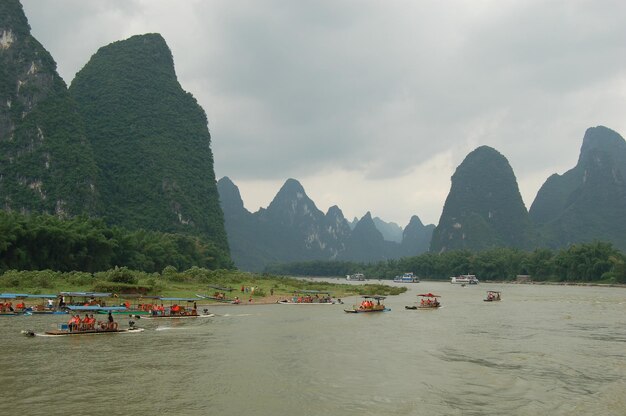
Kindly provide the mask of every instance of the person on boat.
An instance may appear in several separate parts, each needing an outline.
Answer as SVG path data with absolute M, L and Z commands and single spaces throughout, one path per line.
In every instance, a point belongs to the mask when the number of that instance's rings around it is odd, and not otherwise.
M 68 328 L 70 332 L 72 332 L 78 330 L 79 328 L 80 323 L 80 319 L 79 315 L 72 315 L 69 321 L 68 322 Z
M 115 322 L 113 317 L 110 311 L 109 310 L 108 317 L 108 324 L 107 329 L 112 330 L 117 330 L 118 326 L 117 322 Z
M 84 330 L 88 329 L 90 321 L 88 314 L 85 314 L 85 316 L 82 320 L 81 319 L 79 324 L 80 326 L 80 330 Z
M 236 296 L 233 302 L 235 304 L 240 304 L 240 299 L 237 297 Z

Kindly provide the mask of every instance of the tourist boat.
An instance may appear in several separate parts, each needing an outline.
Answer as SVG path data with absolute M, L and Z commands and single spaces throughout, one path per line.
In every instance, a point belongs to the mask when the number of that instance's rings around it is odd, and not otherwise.
M 150 314 L 153 307 L 160 298 L 160 296 L 139 294 L 118 294 L 120 295 L 113 294 L 114 302 L 125 309 L 111 312 L 114 314 L 124 314 L 143 315 Z M 106 313 L 102 311 L 98 313 Z
M 451 283 L 454 284 L 478 284 L 479 282 L 475 275 L 460 275 L 455 277 L 451 277 Z
M 487 291 L 487 295 L 485 299 L 482 299 L 486 302 L 487 302 L 501 301 L 501 292 L 497 291 Z
M 351 281 L 364 281 L 366 280 L 364 274 L 362 273 L 357 273 L 350 275 L 346 275 L 346 280 Z
M 212 317 L 216 315 L 209 313 L 207 309 L 204 309 L 202 313 L 198 313 L 196 304 L 197 298 L 169 297 L 161 297 L 158 299 L 162 302 L 169 302 L 171 305 L 166 308 L 161 309 L 161 311 L 153 311 L 147 315 L 133 315 L 134 317 L 144 319 L 154 319 L 158 320 L 163 319 L 190 319 Z M 180 302 L 184 303 L 193 304 L 186 307 L 181 305 Z
M 420 282 L 419 277 L 415 276 L 413 272 L 408 272 L 401 275 L 397 276 L 394 278 L 394 282 L 399 283 L 418 283 Z
M 38 300 L 41 302 L 33 306 L 28 307 L 27 309 L 30 313 L 39 315 L 44 314 L 66 314 L 69 312 L 65 309 L 62 309 L 55 306 L 54 298 L 55 301 L 58 297 L 58 295 L 52 294 L 44 294 L 32 295 L 28 294 L 26 299 L 33 299 Z
M 26 313 L 26 309 L 23 304 L 23 299 L 28 296 L 27 294 L 5 293 L 0 293 L 0 316 L 14 316 L 21 315 Z M 18 307 L 18 299 L 22 307 Z M 13 302 L 16 302 L 14 306 Z
M 212 300 L 219 302 L 228 303 L 240 303 L 234 301 L 239 299 L 230 299 L 227 297 L 225 292 L 231 292 L 235 289 L 232 288 L 210 285 L 207 287 L 217 290 L 213 295 L 208 295 L 196 294 L 197 298 Z
M 108 320 L 95 322 L 88 328 L 79 328 L 81 329 L 72 328 L 69 323 L 62 323 L 57 325 L 57 329 L 46 331 L 42 333 L 37 333 L 31 330 L 23 330 L 22 333 L 27 336 L 47 336 L 51 337 L 66 336 L 74 336 L 97 335 L 107 334 L 134 333 L 142 332 L 145 329 L 135 327 L 135 322 L 131 320 L 128 324 L 128 328 L 119 329 L 117 322 L 110 323 Z M 87 306 L 82 306 L 74 305 L 68 307 L 72 312 L 85 311 L 93 312 L 100 310 L 107 312 L 113 312 L 120 307 L 103 307 Z
M 367 296 L 362 296 L 363 300 L 359 305 L 353 305 L 352 309 L 343 309 L 347 313 L 361 313 L 384 312 L 392 310 L 386 307 L 381 301 L 387 297 L 383 296 L 374 295 L 370 296 L 366 295 Z
M 297 292 L 289 299 L 285 299 L 277 301 L 278 304 L 289 305 L 331 305 L 337 303 L 337 302 L 333 300 L 330 293 L 316 290 L 302 290 L 304 291 Z
M 441 296 L 430 293 L 417 294 L 421 298 L 419 304 L 410 306 L 405 306 L 406 309 L 415 310 L 436 309 L 441 307 L 441 302 L 437 299 L 441 297 Z

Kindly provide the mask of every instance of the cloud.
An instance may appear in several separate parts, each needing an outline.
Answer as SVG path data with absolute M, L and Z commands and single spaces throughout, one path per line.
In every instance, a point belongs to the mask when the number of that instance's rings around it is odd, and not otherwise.
M 59 72 L 68 82 L 100 46 L 140 33 L 160 32 L 172 50 L 181 86 L 196 97 L 208 114 L 217 177 L 228 175 L 240 186 L 247 205 L 268 204 L 286 177 L 296 178 L 325 205 L 337 205 L 359 217 L 358 206 L 384 219 L 405 225 L 412 214 L 437 222 L 449 185 L 449 177 L 468 152 L 483 144 L 496 148 L 510 160 L 528 208 L 548 173 L 561 173 L 574 166 L 585 129 L 602 123 L 624 135 L 626 123 L 621 110 L 626 107 L 626 3 L 619 1 L 588 2 L 552 1 L 327 1 L 220 1 L 110 0 L 105 3 L 76 0 L 22 0 L 33 32 L 59 63 Z

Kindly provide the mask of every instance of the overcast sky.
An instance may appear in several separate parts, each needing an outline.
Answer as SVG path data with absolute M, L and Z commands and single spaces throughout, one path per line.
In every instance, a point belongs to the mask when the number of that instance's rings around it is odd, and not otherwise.
M 626 1 L 559 1 L 503 0 L 437 1 L 412 1 L 168 0 L 21 0 L 34 36 L 51 52 L 67 85 L 100 47 L 136 34 L 159 32 L 172 50 L 178 78 L 183 88 L 194 95 L 208 115 L 217 178 L 228 175 L 239 188 L 246 207 L 253 212 L 268 205 L 287 178 L 298 179 L 322 212 L 337 204 L 349 220 L 367 212 L 405 227 L 412 215 L 418 215 L 424 223 L 437 223 L 450 187 L 450 176 L 468 153 L 480 145 L 491 145 L 508 159 L 516 175 L 527 209 L 547 177 L 574 167 L 586 128 L 602 124 L 626 136 Z

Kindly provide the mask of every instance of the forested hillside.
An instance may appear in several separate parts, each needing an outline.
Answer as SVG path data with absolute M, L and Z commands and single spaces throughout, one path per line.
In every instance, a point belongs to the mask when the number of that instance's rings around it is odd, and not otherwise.
M 93 148 L 96 161 L 100 169 L 99 184 L 103 202 L 102 215 L 108 223 L 132 229 L 141 228 L 166 232 L 179 232 L 197 235 L 210 240 L 228 256 L 228 247 L 214 174 L 212 153 L 206 115 L 193 96 L 182 89 L 176 77 L 172 55 L 163 38 L 158 33 L 137 36 L 102 47 L 76 76 L 71 85 L 70 92 L 79 105 L 79 110 L 86 123 L 87 136 Z
M 69 95 L 65 84 L 57 72 L 55 60 L 30 33 L 30 28 L 19 0 L 3 0 L 0 4 L 0 154 L 0 200 L 2 209 L 26 212 L 45 212 L 62 217 L 84 214 L 94 215 L 98 208 L 97 169 L 90 144 L 86 139 L 84 124 L 78 113 L 76 104 Z
M 528 214 L 521 197 L 514 173 L 506 158 L 494 149 L 487 146 L 481 146 L 470 153 L 458 167 L 452 177 L 450 191 L 446 200 L 439 223 L 434 231 L 430 247 L 430 251 L 437 252 L 459 249 L 481 250 L 497 247 L 531 248 L 532 244 L 532 229 Z
M 526 251 L 510 248 L 495 248 L 481 251 L 453 250 L 440 253 L 426 253 L 416 256 L 373 263 L 313 261 L 270 265 L 265 269 L 266 273 L 306 276 L 343 276 L 357 272 L 363 272 L 368 279 L 391 279 L 405 272 L 413 272 L 423 279 L 444 280 L 449 281 L 449 277 L 464 274 L 475 274 L 480 280 L 513 281 L 519 275 L 528 276 L 534 281 L 581 282 L 626 283 L 626 256 L 609 243 L 594 242 L 586 244 L 577 244 L 560 250 L 540 249 Z
M 117 266 L 147 272 L 160 272 L 167 266 L 172 266 L 179 270 L 185 270 L 194 266 L 212 269 L 233 267 L 232 262 L 223 256 L 222 250 L 213 243 L 199 237 L 142 230 L 129 230 L 119 227 L 109 227 L 100 219 L 91 219 L 83 217 L 62 220 L 52 215 L 23 215 L 0 211 L 0 273 L 9 269 L 22 270 L 42 270 L 47 269 L 65 272 L 73 271 L 96 272 L 110 269 Z

